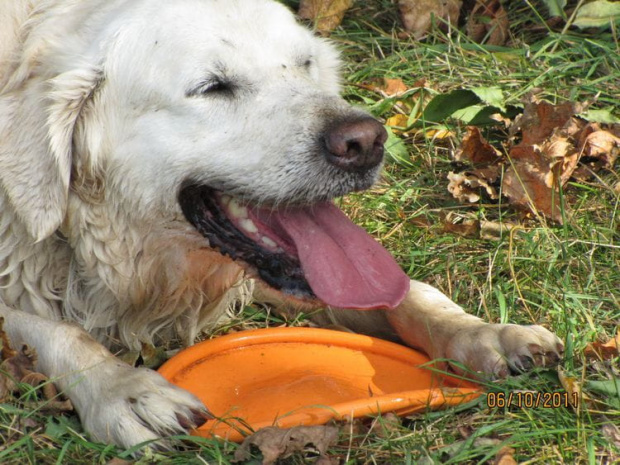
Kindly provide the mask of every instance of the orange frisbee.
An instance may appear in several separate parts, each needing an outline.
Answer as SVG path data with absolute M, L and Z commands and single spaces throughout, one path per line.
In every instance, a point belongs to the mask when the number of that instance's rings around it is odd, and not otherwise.
M 216 417 L 195 430 L 193 434 L 208 437 L 218 436 L 233 441 L 241 441 L 244 436 L 262 427 L 276 425 L 282 427 L 323 424 L 333 418 L 357 417 L 392 411 L 400 415 L 457 404 L 474 399 L 481 393 L 479 386 L 434 371 L 427 356 L 403 346 L 371 337 L 324 329 L 286 327 L 245 331 L 198 343 L 173 357 L 160 368 L 159 372 L 171 382 L 195 394 L 207 405 Z

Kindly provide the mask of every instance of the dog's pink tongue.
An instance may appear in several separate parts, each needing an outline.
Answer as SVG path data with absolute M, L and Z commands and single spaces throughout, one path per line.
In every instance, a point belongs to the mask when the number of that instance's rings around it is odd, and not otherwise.
M 294 243 L 306 279 L 316 296 L 327 304 L 334 307 L 362 309 L 394 308 L 403 300 L 409 289 L 409 279 L 390 254 L 363 229 L 351 222 L 349 218 L 333 204 L 325 203 L 310 207 L 272 213 L 271 222 L 277 222 Z

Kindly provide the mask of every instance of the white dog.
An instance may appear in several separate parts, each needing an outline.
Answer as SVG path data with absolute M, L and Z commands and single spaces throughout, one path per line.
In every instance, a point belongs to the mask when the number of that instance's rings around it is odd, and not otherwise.
M 289 10 L 270 0 L 18 0 L 3 2 L 0 14 L 0 284 L 0 315 L 14 344 L 27 344 L 38 351 L 38 369 L 54 379 L 73 402 L 87 431 L 96 439 L 126 446 L 185 430 L 204 421 L 208 411 L 194 396 L 165 382 L 157 373 L 124 365 L 104 347 L 137 346 L 179 336 L 188 344 L 238 303 L 254 297 L 288 309 L 328 307 L 321 319 L 424 349 L 433 357 L 449 357 L 477 370 L 504 377 L 510 370 L 554 362 L 563 348 L 559 340 L 540 326 L 489 325 L 468 314 L 433 287 L 408 279 L 388 254 L 330 203 L 331 198 L 371 186 L 380 173 L 385 135 L 382 126 L 368 115 L 347 105 L 339 96 L 338 57 L 333 48 L 296 23 Z

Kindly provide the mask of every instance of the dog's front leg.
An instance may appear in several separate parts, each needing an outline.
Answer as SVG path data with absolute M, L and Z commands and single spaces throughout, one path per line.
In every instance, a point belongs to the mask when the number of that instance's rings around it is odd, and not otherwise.
M 120 361 L 78 326 L 67 323 L 53 321 L 0 305 L 0 317 L 4 317 L 4 327 L 15 348 L 25 344 L 36 350 L 38 360 L 36 369 L 51 378 L 71 400 L 80 417 L 84 427 L 95 440 L 119 445 L 126 448 L 145 441 L 153 440 L 172 434 L 184 433 L 186 429 L 202 424 L 209 413 L 194 395 L 172 385 L 157 373 L 151 370 L 134 368 Z
M 429 285 L 412 280 L 409 292 L 404 301 L 396 308 L 385 312 L 388 320 L 400 338 L 409 345 L 425 350 L 433 358 L 444 358 L 460 362 L 472 370 L 489 374 L 498 377 L 505 377 L 512 371 L 520 371 L 536 366 L 544 366 L 556 364 L 559 360 L 564 347 L 559 339 L 545 328 L 536 325 L 526 326 L 507 324 L 490 324 L 464 312 L 463 309 L 438 290 Z

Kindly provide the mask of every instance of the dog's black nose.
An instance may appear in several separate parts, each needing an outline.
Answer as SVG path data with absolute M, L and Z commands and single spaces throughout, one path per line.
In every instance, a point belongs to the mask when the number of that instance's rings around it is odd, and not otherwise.
M 327 129 L 324 136 L 327 150 L 327 160 L 332 164 L 346 171 L 364 171 L 375 167 L 382 161 L 385 141 L 387 140 L 387 134 L 383 126 L 376 120 L 370 117 L 365 117 L 357 120 L 345 120 Z

